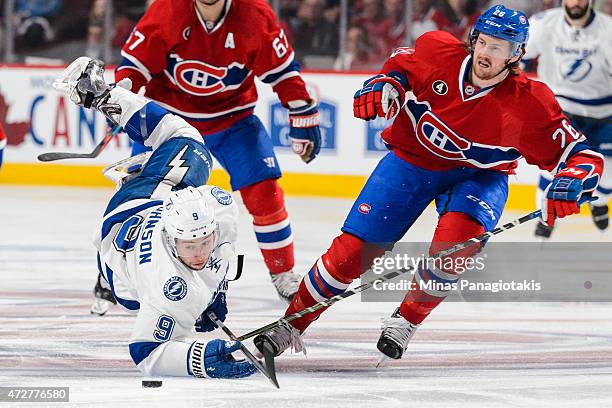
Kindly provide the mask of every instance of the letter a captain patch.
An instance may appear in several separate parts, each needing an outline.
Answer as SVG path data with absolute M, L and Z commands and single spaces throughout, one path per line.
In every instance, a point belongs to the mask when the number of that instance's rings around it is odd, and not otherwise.
M 235 49 L 234 37 L 232 32 L 229 32 L 226 38 L 225 45 L 225 49 L 230 48 Z

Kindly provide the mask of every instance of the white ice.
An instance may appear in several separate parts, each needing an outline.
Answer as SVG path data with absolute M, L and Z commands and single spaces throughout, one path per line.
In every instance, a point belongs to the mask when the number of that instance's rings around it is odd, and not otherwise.
M 609 304 L 595 303 L 443 303 L 419 329 L 403 359 L 375 369 L 379 354 L 374 346 L 379 334 L 380 319 L 394 311 L 395 303 L 361 303 L 358 295 L 336 304 L 311 326 L 305 338 L 309 356 L 287 354 L 276 359 L 281 390 L 274 390 L 260 374 L 243 380 L 201 380 L 189 378 L 167 378 L 160 389 L 141 389 L 141 376 L 130 360 L 127 343 L 133 318 L 115 306 L 104 318 L 89 315 L 96 270 L 91 235 L 112 190 L 0 186 L 0 386 L 70 386 L 70 403 L 46 404 L 50 406 L 151 407 L 374 407 L 611 407 L 612 403 L 612 311 Z M 244 277 L 230 287 L 228 327 L 241 334 L 277 319 L 286 307 L 276 296 L 259 255 L 247 212 L 241 210 L 239 246 L 247 257 Z M 350 207 L 352 201 L 315 198 L 287 198 L 294 233 L 298 272 L 305 273 L 314 261 L 331 243 Z M 612 241 L 612 233 L 598 234 L 587 217 L 573 217 L 559 226 L 554 239 L 570 241 Z M 426 241 L 431 238 L 435 217 L 430 208 L 405 239 Z M 534 224 L 528 224 L 493 239 L 500 241 L 531 241 Z M 515 219 L 520 213 L 506 213 L 503 220 Z M 225 337 L 220 332 L 205 337 Z M 21 407 L 41 404 L 12 404 Z

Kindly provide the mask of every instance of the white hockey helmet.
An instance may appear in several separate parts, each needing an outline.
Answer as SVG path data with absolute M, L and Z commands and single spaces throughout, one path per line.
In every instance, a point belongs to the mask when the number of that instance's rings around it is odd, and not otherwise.
M 206 237 L 214 232 L 218 226 L 215 217 L 214 207 L 209 206 L 202 192 L 196 188 L 190 187 L 172 192 L 164 201 L 162 215 L 162 220 L 165 231 L 174 245 L 176 239 L 187 240 L 192 240 Z

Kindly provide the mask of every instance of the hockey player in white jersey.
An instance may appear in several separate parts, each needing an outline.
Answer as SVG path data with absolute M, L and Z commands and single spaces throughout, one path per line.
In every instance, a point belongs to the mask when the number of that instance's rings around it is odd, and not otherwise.
M 56 89 L 69 95 L 72 101 L 87 108 L 94 108 L 125 129 L 131 139 L 152 147 L 154 151 L 143 166 L 140 174 L 125 182 L 108 203 L 102 222 L 96 232 L 95 244 L 98 250 L 98 268 L 111 289 L 118 303 L 137 315 L 129 344 L 129 352 L 134 362 L 145 376 L 185 376 L 227 378 L 247 377 L 255 372 L 255 367 L 248 361 L 237 361 L 230 355 L 240 347 L 239 343 L 220 340 L 205 341 L 190 339 L 195 323 L 197 331 L 211 331 L 215 326 L 206 313 L 212 311 L 223 321 L 226 314 L 225 293 L 227 286 L 226 275 L 238 267 L 235 251 L 237 209 L 230 194 L 219 188 L 205 185 L 211 170 L 211 157 L 199 133 L 182 119 L 169 113 L 158 105 L 129 91 L 130 80 L 109 86 L 104 82 L 102 62 L 82 57 L 71 64 L 54 84 Z
M 535 15 L 530 20 L 530 35 L 524 59 L 527 69 L 533 66 L 537 58 L 537 76 L 552 89 L 573 127 L 584 133 L 590 144 L 602 153 L 605 159 L 605 169 L 597 190 L 598 199 L 590 203 L 591 211 L 595 225 L 601 230 L 605 230 L 609 225 L 608 210 L 608 201 L 612 193 L 612 17 L 593 9 L 593 0 L 563 0 L 561 6 Z M 535 235 L 544 238 L 549 238 L 553 228 L 541 222 L 536 227 Z M 538 188 L 538 204 L 542 192 L 550 183 L 552 176 L 544 171 L 541 176 Z

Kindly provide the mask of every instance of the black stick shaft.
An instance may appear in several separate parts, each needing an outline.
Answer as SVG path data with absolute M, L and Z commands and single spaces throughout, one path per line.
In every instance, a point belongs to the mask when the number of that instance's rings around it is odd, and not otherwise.
M 93 151 L 89 153 L 82 153 L 60 152 L 52 152 L 44 153 L 38 156 L 38 160 L 45 162 L 68 159 L 85 158 L 96 158 L 108 144 L 112 139 L 120 130 L 120 128 L 116 128 L 111 131 L 106 133 L 106 134 L 99 144 L 95 147 Z

